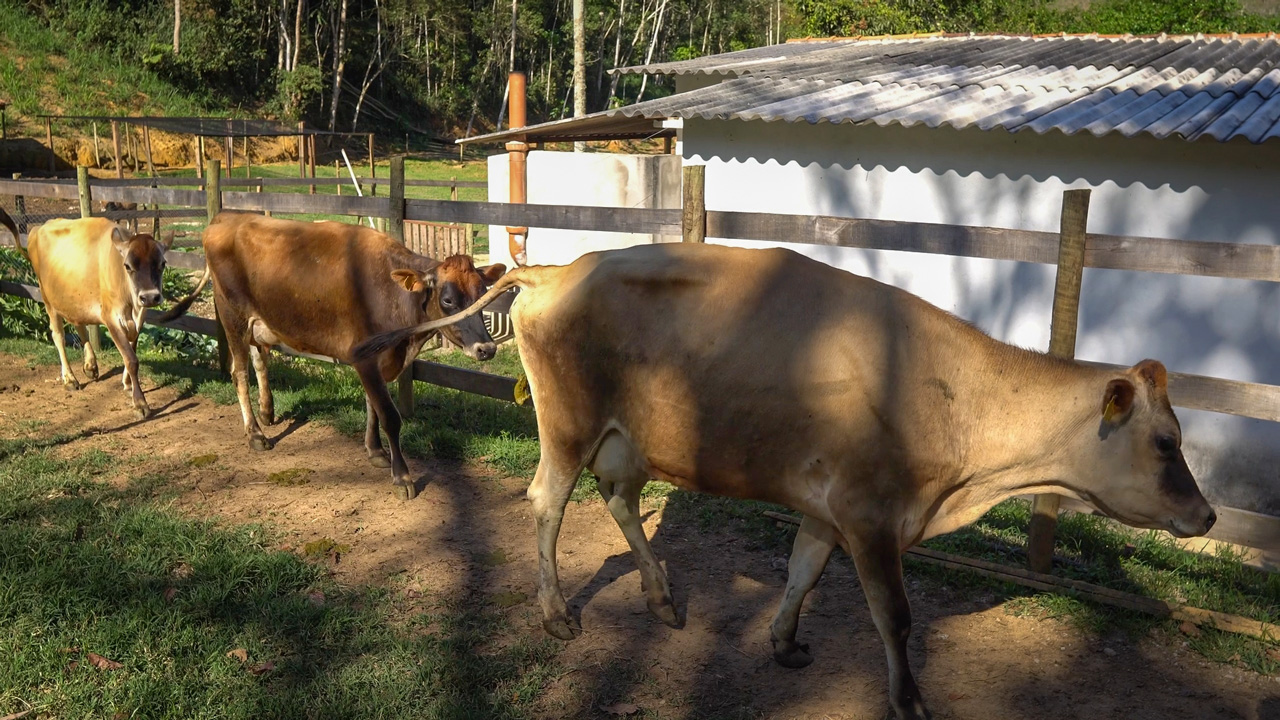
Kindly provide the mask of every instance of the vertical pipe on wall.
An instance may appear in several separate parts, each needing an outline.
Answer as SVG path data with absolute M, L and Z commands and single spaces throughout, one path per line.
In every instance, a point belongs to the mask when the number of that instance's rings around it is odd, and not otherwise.
M 525 137 L 521 135 L 505 144 L 509 161 L 509 203 L 522 204 L 527 202 L 527 161 L 528 145 L 525 141 Z M 514 128 L 526 126 L 526 78 L 523 72 L 511 72 L 509 78 L 510 100 L 509 127 Z M 513 227 L 508 225 L 508 249 L 516 265 L 522 266 L 527 263 L 527 240 L 529 229 L 524 226 Z

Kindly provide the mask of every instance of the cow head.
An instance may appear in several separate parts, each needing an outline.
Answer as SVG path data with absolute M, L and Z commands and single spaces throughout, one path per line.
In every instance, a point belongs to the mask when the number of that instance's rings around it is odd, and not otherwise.
M 1076 491 L 1105 514 L 1132 526 L 1166 530 L 1179 537 L 1199 536 L 1207 533 L 1216 520 L 1216 514 L 1201 493 L 1181 451 L 1181 428 L 1168 399 L 1166 369 L 1155 360 L 1145 360 L 1108 381 L 1097 399 L 1096 414 L 1086 425 L 1082 441 L 1086 450 L 1076 456 L 1076 476 L 1084 480 Z
M 172 240 L 172 236 L 164 243 L 158 242 L 149 234 L 128 235 L 124 229 L 116 226 L 112 232 L 112 244 L 121 257 L 130 293 L 130 297 L 135 306 L 149 308 L 157 306 L 163 301 L 162 282 L 162 274 L 166 263 L 164 254 Z
M 498 264 L 477 268 L 469 255 L 453 255 L 427 272 L 410 269 L 396 269 L 391 274 L 393 280 L 406 291 L 413 293 L 422 311 L 415 322 L 425 322 L 440 319 L 460 312 L 468 307 L 484 294 L 485 290 L 502 276 L 506 269 L 504 265 Z M 452 342 L 460 346 L 467 355 L 478 360 L 490 360 L 496 352 L 496 346 L 484 323 L 482 315 L 478 314 L 439 330 Z

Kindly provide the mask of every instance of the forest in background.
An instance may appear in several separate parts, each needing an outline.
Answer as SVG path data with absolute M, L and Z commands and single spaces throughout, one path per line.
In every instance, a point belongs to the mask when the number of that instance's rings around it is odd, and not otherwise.
M 186 113 L 273 117 L 341 131 L 418 132 L 441 136 L 473 134 L 494 128 L 503 110 L 506 75 L 511 68 L 527 72 L 530 122 L 573 115 L 574 1 L 583 2 L 586 111 L 591 112 L 669 93 L 669 80 L 608 74 L 611 68 L 715 54 L 780 42 L 792 37 L 927 32 L 1079 32 L 1126 33 L 1265 32 L 1280 29 L 1280 19 L 1259 0 L 1246 9 L 1238 0 L 815 0 L 160 0 L 5 0 L 0 6 L 27 14 L 57 37 L 54 45 L 95 51 L 133 77 L 141 73 L 173 90 L 162 93 L 140 89 L 122 101 L 119 88 L 96 108 L 91 93 L 71 104 L 46 92 L 24 94 L 12 103 L 19 116 L 42 112 L 144 114 L 172 114 L 159 95 L 170 96 L 168 104 Z M 0 43 L 21 50 L 20 23 L 0 27 Z M 0 80 L 19 84 L 20 62 L 6 68 L 0 59 Z M 113 86 L 118 79 L 109 75 L 101 82 Z

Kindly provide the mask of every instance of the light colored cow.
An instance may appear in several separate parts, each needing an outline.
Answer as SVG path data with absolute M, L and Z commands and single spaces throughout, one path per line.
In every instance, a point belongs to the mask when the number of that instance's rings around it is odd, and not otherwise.
M 1121 522 L 1185 536 L 1205 534 L 1216 519 L 1180 453 L 1180 427 L 1168 401 L 1164 366 L 1150 359 L 1122 372 L 1098 369 L 1003 344 L 911 294 L 780 249 L 754 250 L 683 244 L 646 246 L 587 255 L 566 267 L 528 267 L 512 271 L 466 312 L 478 312 L 491 297 L 514 284 L 522 288 L 511 312 L 537 415 L 542 455 L 528 494 L 537 523 L 540 572 L 539 598 L 547 631 L 566 640 L 577 634 L 559 587 L 555 546 L 565 505 L 582 468 L 589 467 L 637 559 L 649 608 L 668 625 L 679 621 L 666 578 L 643 532 L 638 505 L 642 486 L 654 477 L 688 490 L 778 503 L 805 514 L 790 561 L 788 585 L 771 630 L 777 661 L 790 667 L 803 666 L 811 659 L 795 638 L 799 609 L 837 544 L 851 554 L 888 656 L 891 703 L 899 719 L 929 717 L 906 659 L 911 620 L 899 556 L 907 547 L 970 523 L 1003 499 L 1024 493 L 1055 492 L 1081 499 Z
M 151 413 L 138 381 L 136 347 L 146 309 L 160 304 L 163 299 L 161 280 L 168 245 L 157 241 L 149 234 L 132 235 L 108 219 L 102 218 L 52 220 L 30 231 L 26 251 L 37 277 L 44 304 L 49 315 L 51 334 L 61 362 L 61 378 L 65 388 L 74 390 L 80 388 L 67 359 L 63 329 L 64 322 L 72 323 L 84 344 L 84 373 L 95 381 L 98 376 L 97 358 L 87 336 L 88 325 L 104 324 L 126 363 L 122 382 L 139 419 L 145 419 Z

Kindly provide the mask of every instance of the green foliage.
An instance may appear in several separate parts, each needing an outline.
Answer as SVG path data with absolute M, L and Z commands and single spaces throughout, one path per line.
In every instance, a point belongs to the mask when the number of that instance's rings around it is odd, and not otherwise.
M 1246 13 L 1238 0 L 1101 0 L 1083 8 L 1066 7 L 1048 0 L 797 0 L 796 6 L 801 18 L 804 33 L 815 36 L 901 34 L 917 32 L 1039 33 L 1054 32 L 1121 34 L 1259 32 L 1280 28 L 1278 17 Z
M 277 116 L 290 121 L 296 121 L 304 117 L 306 108 L 313 108 L 322 95 L 324 88 L 324 81 L 322 73 L 318 68 L 309 65 L 301 64 L 291 71 L 283 71 L 279 73 L 275 96 L 272 103 L 272 108 Z
M 48 332 L 48 317 L 41 304 L 28 299 L 0 293 L 0 329 L 15 336 L 37 338 L 46 337 Z M 16 248 L 0 248 L 0 279 L 31 285 L 36 285 L 36 279 L 29 262 Z

